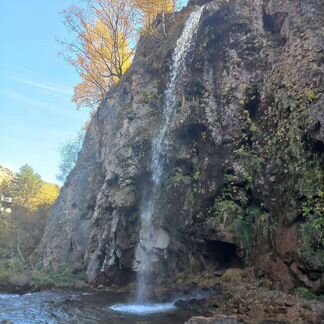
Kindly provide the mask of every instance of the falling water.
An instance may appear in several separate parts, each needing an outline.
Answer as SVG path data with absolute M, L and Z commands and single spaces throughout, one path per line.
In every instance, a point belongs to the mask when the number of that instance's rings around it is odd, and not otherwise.
M 172 59 L 172 65 L 170 69 L 170 80 L 165 93 L 165 102 L 163 116 L 163 124 L 158 134 L 152 144 L 152 159 L 151 163 L 152 173 L 152 187 L 145 206 L 143 207 L 141 215 L 141 221 L 140 242 L 137 248 L 136 254 L 136 258 L 139 262 L 138 276 L 137 281 L 137 290 L 136 303 L 141 304 L 148 302 L 149 289 L 148 286 L 151 281 L 152 267 L 157 258 L 154 251 L 159 242 L 167 241 L 164 232 L 154 226 L 153 221 L 153 216 L 155 209 L 156 202 L 158 198 L 168 143 L 167 137 L 169 128 L 173 121 L 175 114 L 177 102 L 176 90 L 182 73 L 185 68 L 186 58 L 195 41 L 201 16 L 204 7 L 200 7 L 190 14 L 182 33 L 176 44 Z

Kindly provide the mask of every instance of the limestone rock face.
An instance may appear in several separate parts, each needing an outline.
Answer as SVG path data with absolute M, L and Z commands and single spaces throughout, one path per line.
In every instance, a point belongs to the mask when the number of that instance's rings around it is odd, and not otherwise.
M 152 141 L 161 125 L 161 118 L 164 107 L 164 92 L 168 84 L 171 53 L 193 5 L 205 5 L 195 45 L 190 56 L 179 87 L 175 121 L 169 125 L 168 156 L 165 161 L 162 187 L 153 220 L 160 230 L 152 242 L 157 252 L 155 272 L 159 281 L 171 281 L 183 272 L 216 271 L 244 261 L 254 264 L 262 273 L 266 272 L 286 287 L 303 284 L 315 290 L 323 290 L 324 270 L 323 245 L 318 234 L 308 234 L 323 207 L 324 131 L 323 65 L 324 59 L 324 28 L 323 24 L 324 4 L 321 0 L 298 1 L 278 0 L 220 0 L 208 1 L 192 0 L 187 8 L 177 15 L 176 22 L 170 19 L 167 39 L 162 41 L 148 35 L 140 41 L 132 69 L 114 89 L 110 91 L 91 122 L 77 165 L 65 184 L 38 250 L 44 267 L 57 268 L 64 264 L 79 263 L 85 265 L 89 282 L 124 283 L 132 279 L 141 261 L 135 256 L 139 240 L 141 208 L 151 187 L 150 167 Z

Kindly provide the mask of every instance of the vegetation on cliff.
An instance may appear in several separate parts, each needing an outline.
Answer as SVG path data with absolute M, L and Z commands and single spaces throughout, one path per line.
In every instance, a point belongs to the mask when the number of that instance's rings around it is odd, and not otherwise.
M 138 35 L 143 31 L 153 34 L 158 38 L 167 36 L 166 23 L 166 15 L 174 13 L 177 7 L 177 0 L 126 0 L 86 0 L 84 8 L 73 6 L 63 12 L 65 25 L 74 35 L 73 39 L 60 41 L 65 49 L 60 53 L 76 70 L 81 79 L 81 83 L 75 86 L 73 100 L 79 107 L 83 106 L 95 110 L 105 98 L 109 89 L 120 81 L 125 72 L 130 68 L 135 51 Z M 160 14 L 162 18 L 162 31 L 157 29 L 156 20 Z

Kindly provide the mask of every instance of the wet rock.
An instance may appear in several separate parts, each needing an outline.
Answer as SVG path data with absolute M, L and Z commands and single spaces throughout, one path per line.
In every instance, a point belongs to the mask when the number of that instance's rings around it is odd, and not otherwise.
M 193 311 L 196 313 L 202 313 L 206 312 L 206 303 L 204 299 L 191 299 L 189 300 L 179 300 L 175 302 L 175 306 L 182 309 Z
M 295 305 L 296 303 L 297 302 L 291 299 L 289 299 L 285 301 L 284 304 L 286 307 L 291 307 Z
M 186 322 L 185 324 L 235 324 L 242 323 L 242 322 L 238 320 L 235 316 L 217 315 L 213 316 L 215 317 L 193 317 Z
M 282 321 L 266 320 L 264 320 L 259 323 L 261 324 L 285 324 L 288 322 Z
M 224 274 L 225 270 L 226 269 L 221 269 L 223 270 L 218 270 L 214 272 L 214 275 L 220 277 Z

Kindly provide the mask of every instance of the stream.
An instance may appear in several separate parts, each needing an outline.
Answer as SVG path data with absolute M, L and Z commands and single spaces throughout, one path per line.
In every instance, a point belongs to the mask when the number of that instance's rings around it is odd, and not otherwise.
M 43 323 L 50 324 L 58 323 L 63 324 L 75 323 L 90 324 L 94 323 L 121 324 L 182 324 L 192 316 L 192 312 L 187 311 L 173 307 L 169 307 L 171 304 L 161 305 L 155 305 L 160 308 L 161 312 L 153 314 L 148 313 L 140 315 L 132 314 L 116 311 L 111 308 L 119 304 L 129 302 L 128 298 L 125 294 L 112 292 L 83 291 L 61 290 L 55 291 L 47 291 L 24 294 L 25 295 L 9 294 L 0 294 L 0 323 L 29 324 L 39 324 Z

